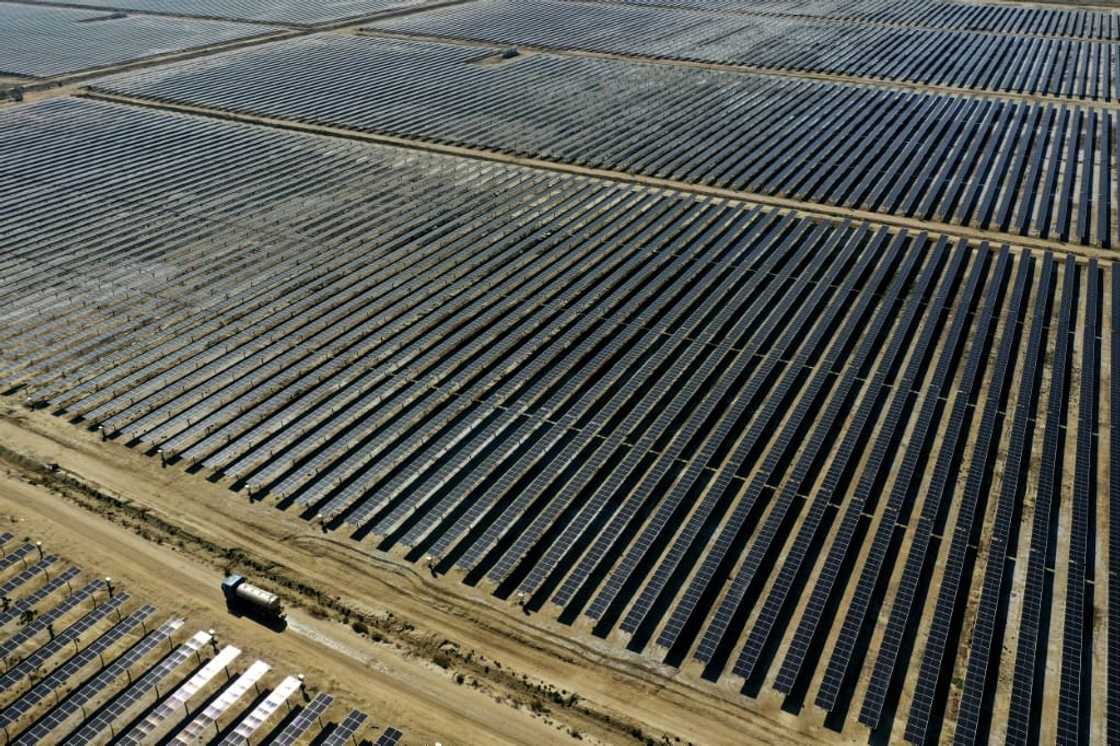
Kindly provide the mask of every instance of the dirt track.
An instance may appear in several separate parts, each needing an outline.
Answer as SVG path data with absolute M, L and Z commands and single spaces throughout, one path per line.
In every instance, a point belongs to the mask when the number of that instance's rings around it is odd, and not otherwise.
M 350 541 L 323 535 L 311 524 L 174 468 L 161 470 L 156 461 L 43 412 L 29 412 L 8 401 L 0 407 L 0 520 L 20 520 L 14 534 L 31 536 L 93 573 L 110 575 L 167 613 L 185 614 L 195 627 L 213 627 L 252 653 L 269 659 L 277 670 L 306 673 L 308 682 L 368 709 L 375 722 L 402 726 L 413 743 L 636 743 L 649 738 L 654 742 L 731 744 L 740 743 L 840 742 L 839 734 L 814 728 L 783 712 L 759 712 L 760 704 L 718 687 L 679 678 L 671 668 L 590 641 L 555 636 L 561 628 L 543 617 L 523 617 L 506 605 L 447 578 L 432 579 L 417 568 Z M 248 571 L 304 608 L 291 612 L 292 628 L 279 635 L 227 614 L 216 584 L 227 566 Z M 367 621 L 372 634 L 362 637 L 341 622 Z M 33 463 L 60 465 L 56 476 Z

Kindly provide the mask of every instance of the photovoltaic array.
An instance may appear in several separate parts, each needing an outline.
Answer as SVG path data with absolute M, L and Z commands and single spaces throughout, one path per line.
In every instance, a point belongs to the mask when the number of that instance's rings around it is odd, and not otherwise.
M 595 634 L 676 665 L 699 661 L 707 678 L 734 677 L 748 694 L 777 690 L 790 705 L 817 704 L 837 726 L 850 717 L 887 736 L 927 741 L 1032 738 L 1042 729 L 1036 680 L 1060 668 L 1061 740 L 1105 737 L 1085 724 L 1097 722 L 1090 667 L 1106 633 L 1088 613 L 1103 572 L 1103 533 L 1093 516 L 1112 515 L 1115 490 L 1102 491 L 1105 445 L 1115 455 L 1112 359 L 1118 279 L 1110 263 L 853 222 L 827 221 L 739 202 L 84 99 L 55 99 L 0 114 L 0 352 L 5 384 L 110 434 L 226 476 L 308 516 L 569 622 L 584 618 Z M 137 79 L 139 93 L 174 99 L 178 80 L 222 103 L 250 97 L 250 83 L 224 100 L 236 64 L 262 79 L 284 49 Z M 452 46 L 327 39 L 291 47 L 330 62 L 342 44 L 384 59 L 388 78 L 410 76 L 403 59 L 472 70 Z M 298 117 L 265 88 L 251 105 L 271 115 Z M 337 98 L 342 114 L 323 115 L 346 127 L 374 115 Z M 1066 111 L 1018 109 L 1003 115 L 1021 121 Z M 738 77 L 759 96 L 777 83 Z M 1012 716 L 1005 723 L 985 716 L 997 702 Z
M 264 26 L 222 21 L 183 19 L 113 13 L 102 11 L 8 3 L 0 3 L 0 74 L 44 78 L 87 69 L 117 65 L 140 59 L 274 33 L 279 30 Z
M 754 2 L 746 0 L 611 0 L 629 5 L 736 13 L 807 17 L 956 30 L 1120 41 L 1120 15 L 1092 8 L 1044 7 L 994 3 L 936 2 L 909 3 L 890 0 L 761 0 Z
M 1120 193 L 1120 139 L 1117 112 L 1072 106 L 1013 102 L 604 60 L 537 54 L 502 64 L 485 64 L 498 51 L 434 43 L 328 36 L 303 39 L 102 80 L 94 89 L 153 100 L 472 147 L 751 193 L 1105 247 L 1120 243 L 1113 196 Z M 580 100 L 579 111 L 554 102 Z
M 571 2 L 567 0 L 478 0 L 377 22 L 370 28 L 397 33 L 676 60 L 688 60 L 782 71 L 818 73 L 988 91 L 1000 91 L 1099 101 L 1120 99 L 1120 43 L 1038 34 L 992 33 L 826 20 L 803 17 L 765 16 L 659 8 L 604 2 Z
M 384 12 L 418 6 L 426 0 L 317 0 L 313 3 L 296 0 L 88 0 L 80 4 L 86 7 L 102 7 L 106 9 L 164 14 L 173 16 L 240 20 L 300 26 L 315 26 L 368 18 Z M 23 0 L 48 5 L 54 3 L 41 0 Z

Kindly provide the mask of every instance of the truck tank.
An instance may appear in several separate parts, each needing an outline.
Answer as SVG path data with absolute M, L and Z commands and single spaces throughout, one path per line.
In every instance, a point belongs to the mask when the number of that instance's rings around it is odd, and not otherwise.
M 256 586 L 246 581 L 243 576 L 231 575 L 222 582 L 223 591 L 228 601 L 235 602 L 268 616 L 277 617 L 282 616 L 281 600 L 277 595 Z

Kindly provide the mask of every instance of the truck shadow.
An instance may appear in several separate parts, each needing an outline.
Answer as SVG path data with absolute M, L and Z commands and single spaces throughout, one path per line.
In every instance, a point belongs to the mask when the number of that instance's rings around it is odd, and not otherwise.
M 287 620 L 283 617 L 278 618 L 272 617 L 267 617 L 244 607 L 243 605 L 226 603 L 227 611 L 232 615 L 239 618 L 245 618 L 251 620 L 264 627 L 279 634 L 287 629 Z

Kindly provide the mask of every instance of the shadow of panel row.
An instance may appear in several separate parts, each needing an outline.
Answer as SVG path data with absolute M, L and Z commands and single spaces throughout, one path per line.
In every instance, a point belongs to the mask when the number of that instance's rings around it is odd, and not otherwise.
M 497 52 L 444 44 L 351 37 L 315 37 L 98 81 L 95 90 L 173 103 L 478 148 L 689 183 L 1109 248 L 1120 242 L 1115 195 L 1120 194 L 1120 123 L 1114 111 L 903 92 L 878 88 L 539 54 L 503 59 Z
M 1053 727 L 1063 740 L 1119 733 L 1120 720 L 1102 723 L 1119 665 L 1114 584 L 1116 524 L 1114 377 L 1117 275 L 1112 264 L 852 222 L 823 221 L 783 211 L 542 171 L 84 100 L 56 100 L 4 113 L 0 190 L 2 375 L 15 394 L 128 444 L 280 502 L 282 507 L 520 604 L 634 652 L 780 699 L 788 710 L 818 707 L 837 730 L 866 725 L 876 737 L 926 742 L 1032 738 Z M 1061 720 L 1039 719 L 1051 697 L 1061 701 Z M 990 714 L 1005 707 L 1016 715 L 1011 724 Z
M 615 54 L 910 82 L 989 91 L 1004 91 L 1110 101 L 1120 98 L 1120 44 L 1032 35 L 1015 35 L 887 26 L 806 18 L 749 16 L 744 14 L 701 12 L 637 5 L 559 0 L 482 0 L 374 22 L 371 29 L 407 34 Z
M 236 645 L 220 643 L 212 630 L 191 633 L 184 619 L 172 618 L 160 622 L 156 608 L 132 598 L 127 590 L 113 585 L 112 579 L 83 580 L 80 570 L 34 543 L 15 541 L 7 531 L 0 535 L 0 725 L 6 743 L 129 744 L 153 743 L 274 744 L 278 746 L 309 742 L 393 746 L 401 740 L 400 730 L 372 728 L 364 712 L 340 710 L 329 693 L 309 693 L 299 675 L 280 676 L 264 660 L 249 660 Z

